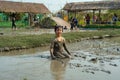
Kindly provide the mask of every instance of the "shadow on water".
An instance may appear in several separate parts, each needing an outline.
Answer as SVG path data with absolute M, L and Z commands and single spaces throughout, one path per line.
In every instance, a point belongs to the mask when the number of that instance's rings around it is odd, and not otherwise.
M 65 70 L 66 72 L 66 67 L 68 64 L 69 59 L 64 59 L 62 60 L 52 60 L 50 66 L 51 74 L 53 75 L 54 79 L 55 80 L 64 80 Z

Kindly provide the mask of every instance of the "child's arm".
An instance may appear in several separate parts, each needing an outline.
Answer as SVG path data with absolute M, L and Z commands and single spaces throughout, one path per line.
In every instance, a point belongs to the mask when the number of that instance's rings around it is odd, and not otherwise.
M 51 42 L 50 49 L 50 54 L 52 59 L 55 59 L 55 57 L 53 53 L 54 48 L 53 50 L 54 42 Z
M 71 54 L 68 50 L 65 43 L 63 43 L 64 48 L 69 55 L 71 55 Z
M 50 51 L 51 57 L 53 60 L 55 57 L 53 53 L 53 49 L 51 47 Z
M 65 39 L 63 39 L 63 46 L 66 51 L 70 56 L 71 54 L 68 50 L 66 46 Z

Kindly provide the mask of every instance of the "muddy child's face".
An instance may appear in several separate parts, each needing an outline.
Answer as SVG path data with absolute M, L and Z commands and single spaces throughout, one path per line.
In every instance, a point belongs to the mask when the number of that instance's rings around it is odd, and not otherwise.
M 56 31 L 56 34 L 62 34 L 62 28 L 58 28 Z

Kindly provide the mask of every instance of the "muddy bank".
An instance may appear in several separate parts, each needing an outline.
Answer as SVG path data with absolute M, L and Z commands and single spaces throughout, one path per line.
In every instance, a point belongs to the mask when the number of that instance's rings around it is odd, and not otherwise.
M 12 47 L 9 47 L 5 46 L 7 47 L 2 47 L 0 48 L 0 52 L 8 52 L 16 50 L 20 51 L 18 50 L 20 50 L 34 48 L 41 47 L 45 47 L 50 45 L 50 43 L 44 43 L 46 42 L 40 44 L 38 45 L 30 46 L 26 46 L 22 45 L 24 46 L 14 47 L 16 46 Z M 102 39 L 107 38 L 118 37 L 118 36 L 104 35 L 102 36 L 96 36 L 83 38 L 77 39 L 68 40 L 65 42 L 70 43 L 79 42 L 85 40 L 89 40 Z M 49 42 L 50 42 L 50 41 L 49 40 Z M 18 43 L 19 43 L 19 42 L 18 41 Z
M 15 31 L 7 30 L 3 31 L 4 35 L 1 35 L 0 40 L 0 51 L 3 52 L 7 52 L 15 50 L 19 50 L 18 51 L 23 49 L 27 49 L 44 46 L 48 46 L 50 44 L 52 36 L 53 38 L 54 36 L 54 30 L 52 29 L 40 29 L 39 31 L 35 32 L 33 28 L 33 30 L 25 29 L 26 30 L 22 29 L 20 30 Z M 114 35 L 115 35 L 119 36 L 120 36 L 120 35 L 119 35 L 120 31 L 119 29 L 110 30 L 109 29 L 105 30 L 80 30 L 76 31 L 64 30 L 63 35 L 66 39 L 67 42 L 69 43 L 80 42 L 80 41 L 92 39 L 92 40 L 96 39 L 100 39 L 114 37 Z
M 101 44 L 105 43 L 103 42 L 97 43 L 98 39 L 100 42 L 102 39 L 107 40 L 111 41 L 109 40 L 113 39 L 118 41 L 116 42 L 120 42 L 119 37 L 117 36 L 104 35 L 103 37 L 99 36 L 94 36 L 90 38 L 89 37 L 85 38 L 82 38 L 78 40 L 78 39 L 71 40 L 67 41 L 68 47 L 71 51 L 74 50 L 72 51 L 77 50 L 84 50 L 87 46 L 89 48 L 93 48 L 93 50 L 95 46 L 96 47 L 98 48 L 97 49 L 95 47 L 96 50 L 98 51 L 100 50 L 97 50 L 98 49 L 99 48 L 99 49 L 103 49 L 99 47 L 103 47 L 102 46 Z M 27 53 L 28 54 L 33 52 L 34 51 L 42 51 L 49 50 L 49 45 L 51 44 L 44 44 L 39 47 L 35 47 L 35 46 L 32 48 L 28 48 L 24 46 L 22 47 L 24 48 L 19 47 L 15 47 L 11 48 L 7 47 L 3 48 L 0 48 L 0 53 L 1 57 L 3 55 L 17 55 L 26 54 Z M 120 49 L 116 47 L 114 48 L 117 49 L 119 52 Z M 105 44 L 106 45 L 107 45 L 106 41 Z M 115 42 L 117 41 L 112 41 Z M 106 51 L 108 51 L 107 49 Z M 89 43 L 90 42 L 92 43 Z

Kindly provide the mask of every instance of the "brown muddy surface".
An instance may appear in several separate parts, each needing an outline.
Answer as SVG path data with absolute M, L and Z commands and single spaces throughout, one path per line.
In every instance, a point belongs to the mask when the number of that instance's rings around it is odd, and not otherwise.
M 120 78 L 119 73 L 120 75 L 120 37 L 116 37 L 118 38 L 114 38 L 99 40 L 87 40 L 79 42 L 71 43 L 72 44 L 67 44 L 67 46 L 70 52 L 74 55 L 73 59 L 68 59 L 58 60 L 60 59 L 55 60 L 51 60 L 50 57 L 49 51 L 49 47 L 41 48 L 27 49 L 29 50 L 14 51 L 7 53 L 0 53 L 2 54 L 6 54 L 0 56 L 0 80 L 119 80 Z M 22 54 L 20 55 L 15 55 L 16 54 Z M 11 54 L 12 54 L 14 55 L 10 55 Z

